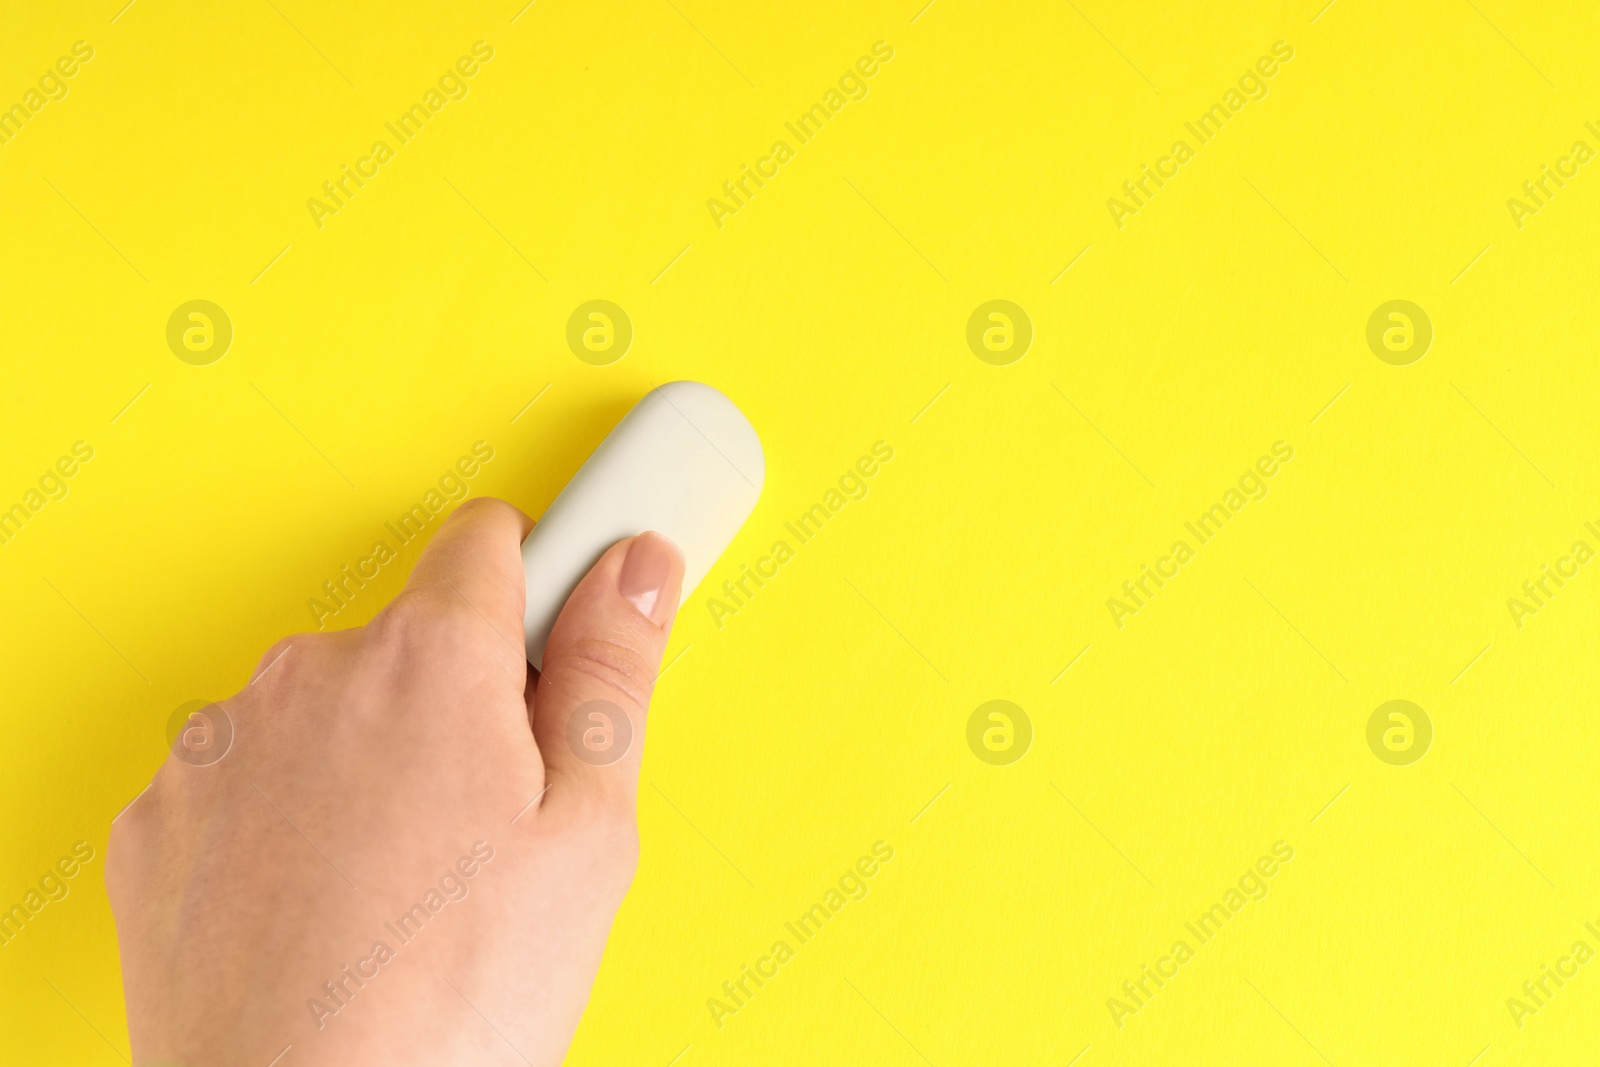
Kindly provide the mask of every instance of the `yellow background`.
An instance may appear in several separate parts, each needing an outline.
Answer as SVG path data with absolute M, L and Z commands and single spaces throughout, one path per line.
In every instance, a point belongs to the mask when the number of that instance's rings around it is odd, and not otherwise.
M 1505 1002 L 1600 920 L 1595 564 L 1517 628 L 1505 602 L 1600 520 L 1594 305 L 1600 179 L 1589 165 L 1519 229 L 1505 203 L 1600 120 L 1599 24 L 1570 5 L 1482 0 L 1252 4 L 991 3 L 756 5 L 700 0 L 416 6 L 112 1 L 8 6 L 0 20 L 0 104 L 17 99 L 78 39 L 96 55 L 0 154 L 3 501 L 10 504 L 79 439 L 96 455 L 0 554 L 0 676 L 5 679 L 0 902 L 9 908 L 79 838 L 97 859 L 0 954 L 0 1030 L 7 1063 L 117 1064 L 127 1047 L 113 925 L 100 879 L 108 823 L 159 766 L 173 708 L 235 691 L 269 642 L 311 624 L 306 602 L 480 438 L 497 451 L 472 485 L 538 514 L 622 412 L 655 383 L 699 378 L 731 395 L 762 433 L 769 470 L 758 510 L 680 617 L 653 713 L 639 803 L 645 853 L 569 1061 L 575 1064 L 1051 1063 L 1516 1064 L 1591 1062 L 1600 1030 L 1600 965 L 1590 964 L 1519 1030 Z M 896 850 L 871 887 L 719 1030 L 705 1005 L 878 839 Z M 704 601 L 881 439 L 895 459 L 738 614 L 715 626 Z M 1280 439 L 1295 459 L 1123 629 L 1105 604 Z M 479 39 L 496 57 L 321 230 L 305 204 Z M 1279 839 L 1295 859 L 1140 1012 L 1115 1026 L 1106 1004 Z M 1295 49 L 1268 87 L 1120 230 L 1105 205 L 1280 39 Z M 705 204 L 880 39 L 895 57 L 720 230 Z M 986 766 L 966 747 L 967 716 L 990 698 L 1017 702 L 1035 727 L 1031 751 L 1012 766 Z M 621 362 L 595 368 L 567 350 L 567 316 L 592 297 L 625 307 L 636 337 Z M 995 297 L 1026 308 L 1036 336 L 1019 363 L 991 367 L 966 347 L 967 316 Z M 1436 336 L 1419 363 L 1390 367 L 1366 347 L 1367 316 L 1394 297 L 1425 308 Z M 166 347 L 167 316 L 195 297 L 225 308 L 236 336 L 219 363 L 191 367 Z M 1366 747 L 1367 717 L 1391 698 L 1419 703 L 1436 733 L 1420 763 L 1390 767 Z M 360 623 L 400 587 L 416 543 L 335 624 Z

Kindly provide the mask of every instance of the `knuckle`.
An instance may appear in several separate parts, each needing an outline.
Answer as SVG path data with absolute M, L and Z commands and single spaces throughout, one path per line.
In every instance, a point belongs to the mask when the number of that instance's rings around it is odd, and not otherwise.
M 452 513 L 452 517 L 459 515 L 468 515 L 482 510 L 505 506 L 504 502 L 492 497 L 480 496 L 470 496 L 455 507 Z
M 364 649 L 384 660 L 410 664 L 440 656 L 447 656 L 471 646 L 472 624 L 482 625 L 471 606 L 457 597 L 446 597 L 412 591 L 399 596 L 364 628 Z
M 567 667 L 601 682 L 625 697 L 641 710 L 648 705 L 655 678 L 655 669 L 638 650 L 623 643 L 602 638 L 583 638 L 573 643 L 565 660 Z
M 447 588 L 442 590 L 435 588 L 408 588 L 399 595 L 365 626 L 367 631 L 406 643 L 412 643 L 433 639 L 439 630 L 457 626 L 472 614 L 471 605 Z
M 278 666 L 282 665 L 280 661 L 293 647 L 296 641 L 293 635 L 281 638 L 264 651 L 251 675 L 251 683 L 265 676 Z
M 298 633 L 283 638 L 273 644 L 263 654 L 242 693 L 257 692 L 276 692 L 292 687 L 309 674 L 316 674 L 315 664 L 337 635 L 330 633 Z
M 363 645 L 365 650 L 384 656 L 402 658 L 431 642 L 438 628 L 439 609 L 436 603 L 413 591 L 402 593 L 362 628 Z
M 491 520 L 494 513 L 512 507 L 506 502 L 495 497 L 477 496 L 469 496 L 456 505 L 445 519 L 441 529 L 454 527 L 481 520 Z
M 402 643 L 425 621 L 427 613 L 417 594 L 409 589 L 401 592 L 361 628 L 367 639 L 382 643 Z

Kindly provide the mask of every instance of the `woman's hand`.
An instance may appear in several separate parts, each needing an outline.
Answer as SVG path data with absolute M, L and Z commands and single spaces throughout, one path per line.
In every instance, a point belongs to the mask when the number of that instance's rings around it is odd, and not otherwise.
M 482 498 L 460 506 L 428 545 L 402 593 L 363 628 L 286 638 L 267 652 L 247 686 L 205 712 L 212 749 L 176 746 L 152 783 L 113 823 L 105 875 L 118 930 L 134 1062 L 200 1067 L 331 1064 L 558 1064 L 573 1035 L 637 858 L 635 803 L 646 710 L 681 590 L 683 560 L 671 541 L 648 533 L 611 547 L 573 592 L 550 638 L 541 678 L 526 665 L 522 633 L 524 582 L 519 547 L 531 521 L 503 501 Z

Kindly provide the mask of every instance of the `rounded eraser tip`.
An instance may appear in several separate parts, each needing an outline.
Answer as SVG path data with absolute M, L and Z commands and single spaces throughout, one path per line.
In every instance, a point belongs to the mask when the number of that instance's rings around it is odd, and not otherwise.
M 682 551 L 686 565 L 682 591 L 686 597 L 709 571 L 754 509 L 764 480 L 764 454 L 756 430 L 732 401 L 709 385 L 678 380 L 653 389 L 624 416 L 552 502 L 523 543 L 522 556 L 527 587 L 524 627 L 528 662 L 540 668 L 545 644 L 560 610 L 579 581 L 613 543 L 653 530 L 671 539 Z

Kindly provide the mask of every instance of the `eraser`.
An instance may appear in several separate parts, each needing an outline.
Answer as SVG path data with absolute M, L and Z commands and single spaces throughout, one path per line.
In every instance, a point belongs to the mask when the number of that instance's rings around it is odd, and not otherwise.
M 661 385 L 642 398 L 606 437 L 557 496 L 524 541 L 521 549 L 526 581 L 525 638 L 528 661 L 540 669 L 546 642 L 559 612 L 580 580 L 614 543 L 653 530 L 673 540 L 685 557 L 683 596 L 687 597 L 719 558 L 756 505 L 764 479 L 764 455 L 757 433 L 739 409 L 719 391 L 699 382 L 679 381 Z

